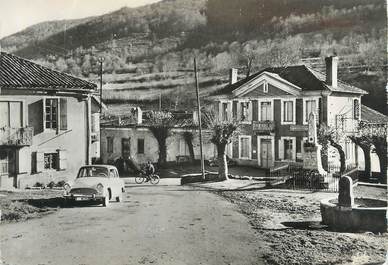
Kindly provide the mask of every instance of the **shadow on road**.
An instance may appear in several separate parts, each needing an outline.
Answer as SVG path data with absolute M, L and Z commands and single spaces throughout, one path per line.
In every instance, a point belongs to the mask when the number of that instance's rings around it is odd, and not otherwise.
M 281 224 L 287 227 L 288 227 L 301 230 L 328 230 L 328 226 L 323 224 L 319 221 L 293 221 L 289 222 L 282 222 Z
M 62 197 L 56 197 L 52 198 L 42 198 L 38 199 L 18 200 L 21 202 L 27 202 L 28 204 L 38 208 L 64 208 L 83 207 L 95 207 L 100 205 L 102 203 L 98 202 L 87 201 L 83 202 L 74 202 L 66 201 L 66 199 Z

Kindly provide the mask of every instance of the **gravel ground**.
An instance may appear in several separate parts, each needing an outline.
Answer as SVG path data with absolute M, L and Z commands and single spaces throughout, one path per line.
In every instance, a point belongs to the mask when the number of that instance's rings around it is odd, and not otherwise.
M 320 224 L 321 219 L 319 207 L 319 201 L 324 198 L 338 196 L 334 193 L 312 192 L 273 189 L 269 190 L 258 189 L 258 190 L 215 191 L 216 193 L 226 198 L 239 206 L 241 212 L 248 216 L 251 224 L 257 231 L 256 235 L 261 242 L 265 242 L 266 248 L 264 258 L 270 264 L 383 264 L 388 248 L 388 234 L 356 233 L 341 233 L 329 231 L 326 227 Z M 354 192 L 357 196 L 375 198 L 386 199 L 386 190 L 377 188 L 361 187 L 356 187 Z

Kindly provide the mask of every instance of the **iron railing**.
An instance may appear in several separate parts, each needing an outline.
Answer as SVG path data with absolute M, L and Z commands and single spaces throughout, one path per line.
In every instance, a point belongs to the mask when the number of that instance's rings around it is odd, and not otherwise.
M 28 146 L 32 145 L 33 133 L 33 127 L 14 128 L 10 127 L 3 127 L 1 128 L 0 129 L 0 146 Z

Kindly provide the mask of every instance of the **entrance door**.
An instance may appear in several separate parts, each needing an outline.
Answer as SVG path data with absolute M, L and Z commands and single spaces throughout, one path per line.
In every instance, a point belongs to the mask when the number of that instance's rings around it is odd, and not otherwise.
M 4 149 L 0 150 L 0 186 L 12 186 L 16 187 L 16 172 L 17 174 L 16 165 L 16 150 L 8 149 Z
M 128 159 L 129 158 L 131 154 L 130 149 L 130 138 L 122 138 L 122 156 L 124 159 Z
M 272 166 L 273 165 L 272 156 L 272 143 L 271 139 L 261 139 L 260 144 L 260 153 L 261 163 L 261 167 L 266 168 L 268 168 Z

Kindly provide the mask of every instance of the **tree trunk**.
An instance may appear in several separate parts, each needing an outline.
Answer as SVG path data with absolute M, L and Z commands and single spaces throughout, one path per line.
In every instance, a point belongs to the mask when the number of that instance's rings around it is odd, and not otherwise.
M 159 154 L 158 163 L 159 165 L 163 165 L 166 164 L 167 158 L 167 154 L 166 139 L 158 141 L 159 149 Z
M 366 180 L 370 180 L 371 174 L 371 158 L 370 153 L 371 149 L 370 145 L 359 145 L 363 151 L 364 155 L 364 162 L 365 164 L 364 175 L 366 179 Z
M 227 180 L 228 178 L 228 169 L 225 151 L 226 147 L 226 144 L 220 144 L 217 146 L 218 158 L 218 178 L 221 180 Z
M 331 145 L 338 150 L 340 157 L 340 172 L 341 174 L 345 172 L 346 166 L 346 162 L 345 153 L 341 145 L 340 145 L 336 143 L 331 141 Z
M 185 132 L 184 134 L 184 138 L 187 145 L 188 145 L 190 158 L 190 162 L 193 162 L 195 159 L 193 143 L 193 134 L 190 132 Z
M 383 184 L 387 184 L 387 156 L 386 152 L 385 152 L 379 148 L 376 147 L 376 154 L 377 154 L 379 159 L 380 169 L 379 182 Z M 384 149 L 383 147 L 382 149 Z
M 325 171 L 328 171 L 328 146 L 326 145 L 322 145 L 321 154 L 321 160 L 322 166 Z

